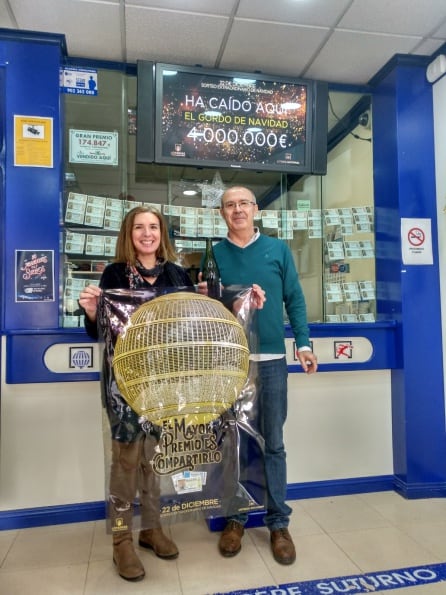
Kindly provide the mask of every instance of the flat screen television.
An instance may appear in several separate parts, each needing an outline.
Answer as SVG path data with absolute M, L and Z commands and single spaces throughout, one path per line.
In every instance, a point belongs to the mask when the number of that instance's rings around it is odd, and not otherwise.
M 299 174 L 326 174 L 327 154 L 328 84 L 317 81 L 224 71 L 159 63 L 155 66 L 155 162 L 163 164 L 189 165 L 199 167 L 218 167 L 278 171 Z

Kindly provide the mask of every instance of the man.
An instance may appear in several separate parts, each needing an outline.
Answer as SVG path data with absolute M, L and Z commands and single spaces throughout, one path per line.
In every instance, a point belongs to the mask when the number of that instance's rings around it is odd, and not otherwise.
M 283 306 L 286 310 L 295 339 L 300 363 L 305 373 L 314 373 L 317 369 L 317 360 L 310 347 L 305 301 L 291 252 L 283 241 L 261 234 L 254 226 L 254 217 L 258 210 L 255 196 L 248 188 L 236 186 L 226 190 L 222 197 L 221 214 L 228 227 L 227 238 L 214 245 L 214 254 L 218 265 L 223 287 L 234 284 L 251 285 L 256 282 L 265 292 L 266 301 L 258 313 L 259 354 L 252 354 L 257 367 L 259 415 L 260 430 L 265 441 L 264 461 L 267 493 L 267 508 L 264 521 L 270 531 L 272 552 L 276 561 L 282 564 L 292 564 L 296 558 L 295 548 L 288 530 L 291 509 L 285 502 L 287 485 L 286 472 L 286 454 L 283 441 L 283 428 L 287 413 L 287 366 L 285 352 Z M 226 557 L 234 556 L 240 551 L 247 515 L 240 514 L 229 519 L 219 541 L 219 552 Z

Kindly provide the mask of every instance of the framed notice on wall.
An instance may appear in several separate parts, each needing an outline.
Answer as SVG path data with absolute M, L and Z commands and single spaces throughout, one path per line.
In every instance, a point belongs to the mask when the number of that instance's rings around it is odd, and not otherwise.
M 47 117 L 39 117 L 18 115 L 14 115 L 14 166 L 40 167 L 53 168 L 53 118 Z
M 110 132 L 102 131 L 81 130 L 69 129 L 69 163 L 81 163 L 88 164 L 117 166 L 119 162 L 118 157 L 118 140 L 119 134 L 115 131 Z

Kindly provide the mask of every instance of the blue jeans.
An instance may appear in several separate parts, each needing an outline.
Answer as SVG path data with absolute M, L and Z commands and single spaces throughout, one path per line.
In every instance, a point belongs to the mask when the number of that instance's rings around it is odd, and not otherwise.
M 259 421 L 259 429 L 265 441 L 264 465 L 267 490 L 267 510 L 264 519 L 264 523 L 271 531 L 288 527 L 290 514 L 293 510 L 285 503 L 287 486 L 286 465 L 286 454 L 283 439 L 283 428 L 287 415 L 287 387 L 288 371 L 285 357 L 279 359 L 257 362 L 253 363 L 257 368 L 257 390 Z M 246 514 L 230 516 L 234 520 L 244 525 L 248 518 Z

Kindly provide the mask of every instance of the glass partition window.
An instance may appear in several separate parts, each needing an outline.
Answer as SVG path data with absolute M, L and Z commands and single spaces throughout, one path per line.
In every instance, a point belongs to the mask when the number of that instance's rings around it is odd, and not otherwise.
M 374 217 L 373 187 L 372 180 L 372 143 L 368 141 L 370 137 L 370 129 L 360 125 L 353 134 L 349 135 L 330 152 L 327 175 L 321 179 L 323 243 L 323 280 L 324 292 L 323 297 L 325 322 L 374 322 L 376 318 Z
M 372 146 L 370 129 L 357 121 L 347 134 L 337 135 L 336 145 L 329 149 L 327 176 L 295 176 L 278 172 L 204 168 L 136 163 L 136 77 L 117 70 L 99 69 L 97 77 L 97 95 L 65 95 L 65 185 L 61 210 L 61 327 L 82 327 L 83 319 L 77 300 L 82 287 L 90 283 L 97 283 L 104 268 L 114 257 L 116 239 L 123 216 L 137 204 L 150 203 L 159 208 L 166 218 L 179 260 L 195 280 L 207 236 L 217 240 L 226 235 L 226 228 L 218 209 L 222 189 L 231 185 L 246 185 L 254 191 L 260 207 L 256 222 L 261 232 L 284 239 L 291 248 L 306 297 L 309 322 L 368 322 L 376 319 L 372 167 Z M 332 127 L 344 126 L 345 111 L 350 112 L 362 97 L 343 93 L 330 92 Z

